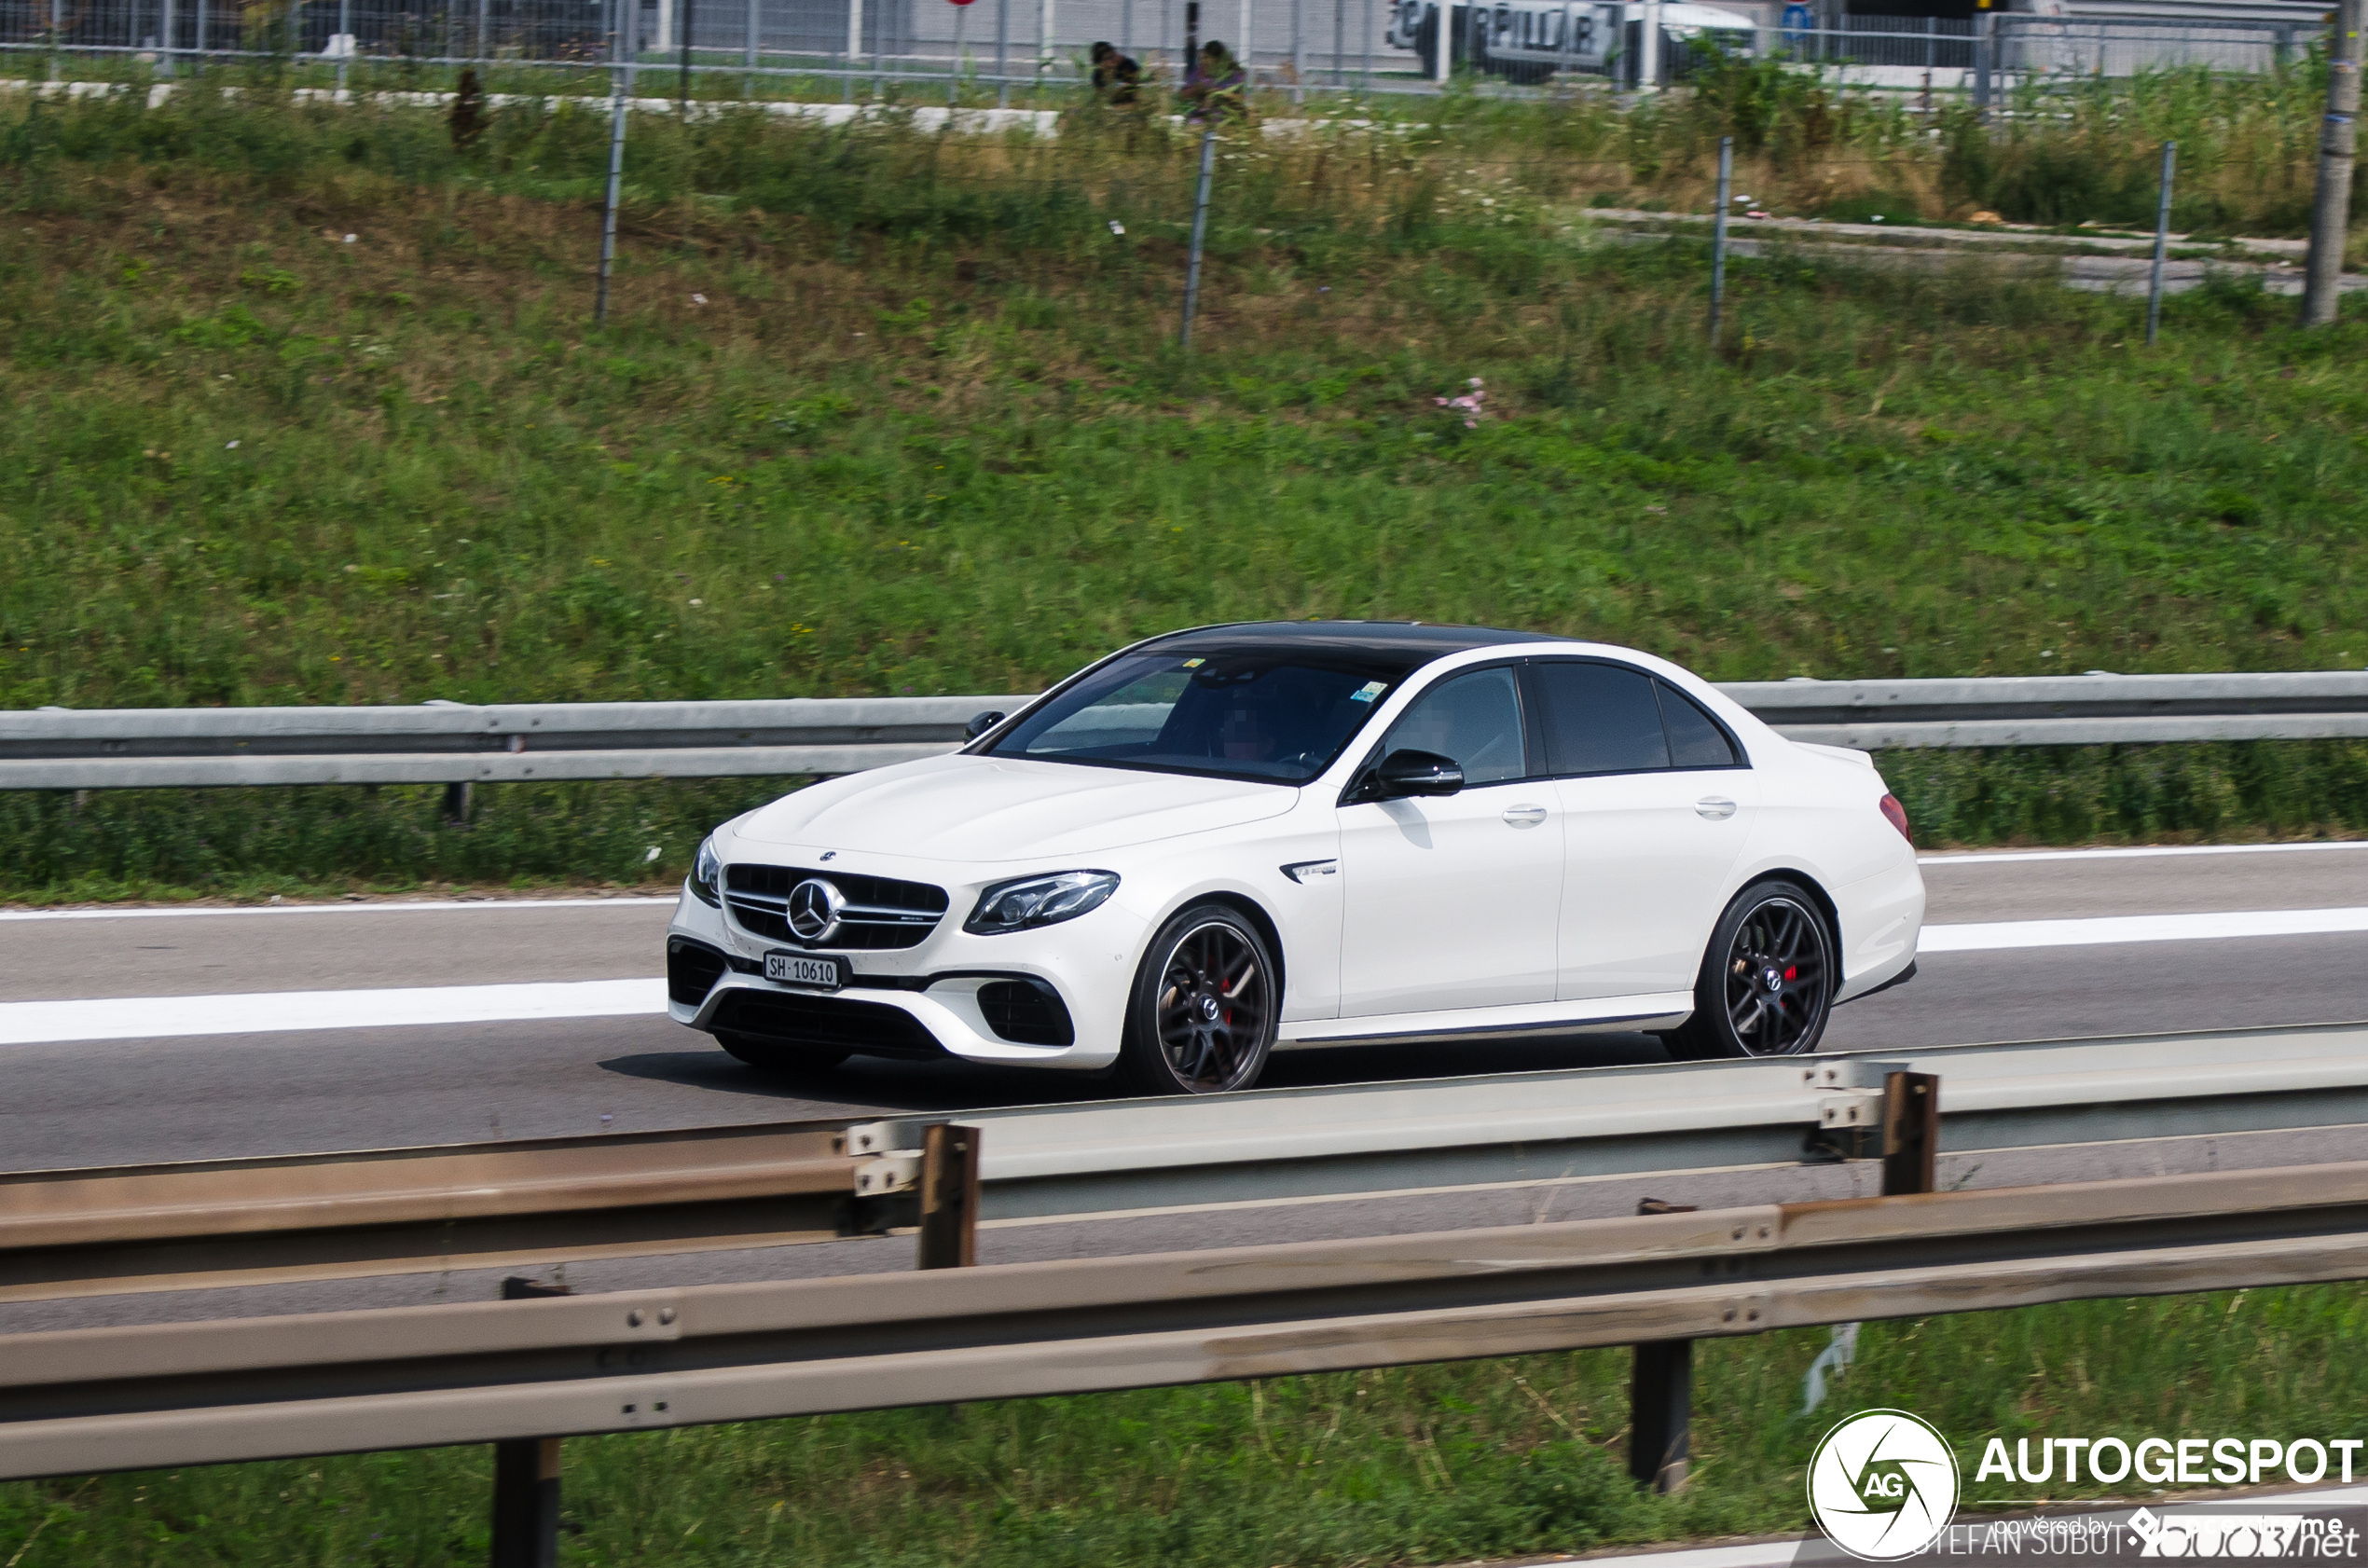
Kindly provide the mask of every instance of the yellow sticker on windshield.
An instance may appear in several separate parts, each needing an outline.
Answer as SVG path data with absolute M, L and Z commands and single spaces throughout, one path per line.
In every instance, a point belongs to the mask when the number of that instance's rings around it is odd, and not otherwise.
M 1182 667 L 1187 669 L 1197 668 L 1206 662 L 1205 658 L 1196 657 L 1183 662 Z
M 1358 690 L 1351 695 L 1350 700 L 1359 702 L 1372 702 L 1386 689 L 1386 683 L 1380 681 L 1370 681 Z

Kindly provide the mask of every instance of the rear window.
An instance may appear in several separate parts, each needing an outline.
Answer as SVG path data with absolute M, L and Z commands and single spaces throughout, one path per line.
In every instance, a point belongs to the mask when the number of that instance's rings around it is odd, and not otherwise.
M 1549 771 L 1558 776 L 1659 770 L 1670 767 L 1670 753 L 1652 679 L 1638 670 L 1604 664 L 1572 662 L 1539 662 L 1534 668 L 1542 700 Z

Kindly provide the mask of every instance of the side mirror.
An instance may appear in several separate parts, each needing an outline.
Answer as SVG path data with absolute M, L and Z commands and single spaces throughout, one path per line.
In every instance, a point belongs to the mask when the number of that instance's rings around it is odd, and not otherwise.
M 975 741 L 1007 718 L 1007 714 L 997 710 L 987 710 L 977 714 L 968 721 L 965 726 L 966 741 Z
M 1373 798 L 1385 799 L 1413 796 L 1447 796 L 1458 793 L 1465 784 L 1460 763 L 1443 755 L 1403 748 L 1386 754 L 1376 769 Z

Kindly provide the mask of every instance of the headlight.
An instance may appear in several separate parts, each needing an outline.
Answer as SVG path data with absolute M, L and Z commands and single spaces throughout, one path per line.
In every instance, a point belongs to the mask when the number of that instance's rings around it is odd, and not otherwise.
M 997 934 L 1046 926 L 1077 917 L 1101 905 L 1121 884 L 1118 874 L 1102 871 L 1073 871 L 997 884 L 986 888 L 963 929 L 973 934 Z
M 721 908 L 723 869 L 711 837 L 702 843 L 695 856 L 694 868 L 687 886 L 695 897 L 710 907 Z

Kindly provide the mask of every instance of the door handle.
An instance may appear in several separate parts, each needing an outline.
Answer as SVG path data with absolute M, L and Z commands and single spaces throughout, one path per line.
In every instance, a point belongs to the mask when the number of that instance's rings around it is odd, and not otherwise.
M 1696 812 L 1702 818 L 1713 820 L 1723 820 L 1732 817 L 1738 808 L 1734 800 L 1722 797 L 1704 797 L 1695 804 Z
M 1507 808 L 1503 814 L 1503 820 L 1508 825 L 1518 829 L 1531 828 L 1542 824 L 1548 818 L 1548 809 L 1542 805 L 1521 805 Z

